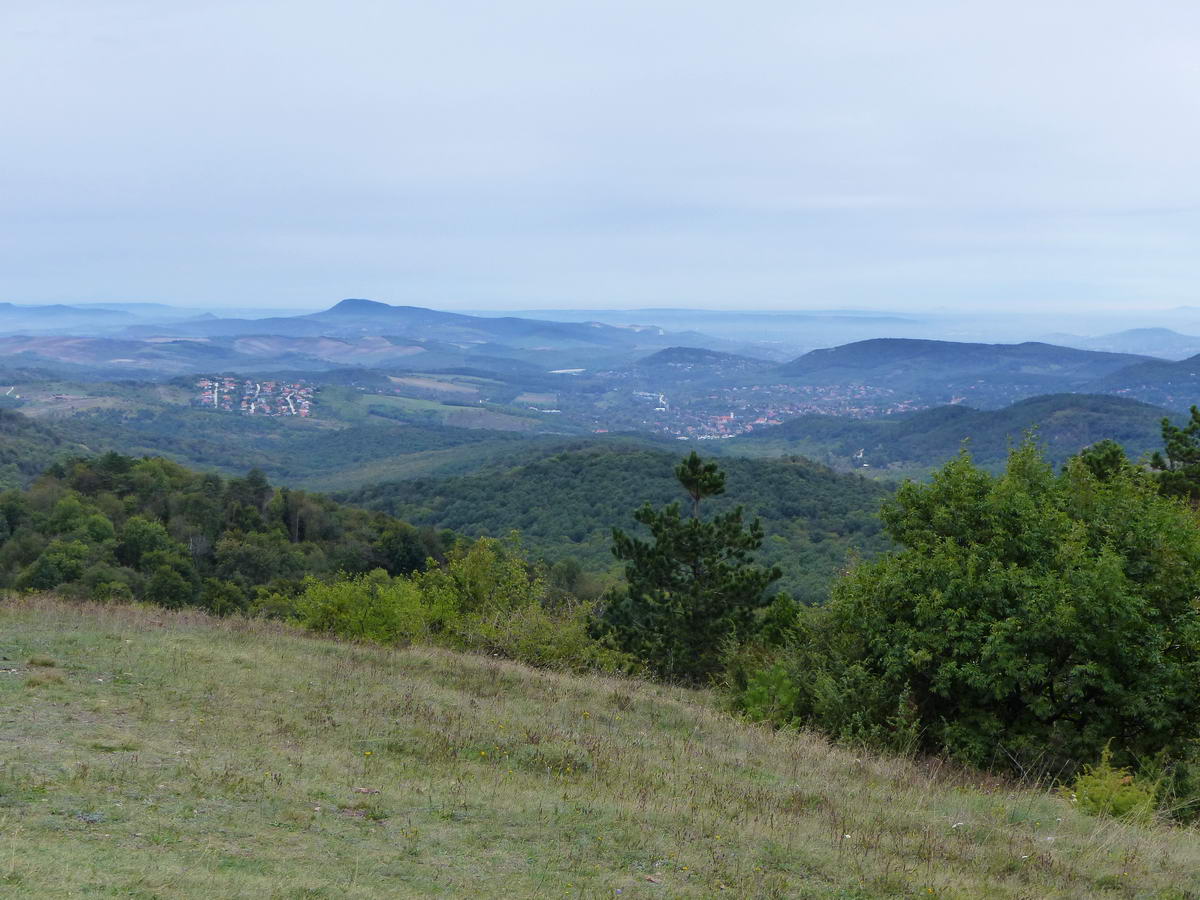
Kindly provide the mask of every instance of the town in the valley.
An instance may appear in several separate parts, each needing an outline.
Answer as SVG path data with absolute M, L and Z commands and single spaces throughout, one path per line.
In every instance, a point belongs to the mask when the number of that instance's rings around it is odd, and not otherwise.
M 193 405 L 231 412 L 238 412 L 246 415 L 311 417 L 315 387 L 304 380 L 282 381 L 249 379 L 230 376 L 201 377 L 196 383 L 197 393 L 193 400 Z

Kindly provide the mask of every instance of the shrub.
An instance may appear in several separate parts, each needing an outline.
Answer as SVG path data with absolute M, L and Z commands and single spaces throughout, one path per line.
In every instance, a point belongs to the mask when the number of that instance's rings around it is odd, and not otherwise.
M 1100 763 L 1096 766 L 1086 766 L 1069 788 L 1064 787 L 1061 792 L 1087 814 L 1127 819 L 1144 823 L 1154 816 L 1158 786 L 1136 776 L 1127 768 L 1117 768 L 1112 765 L 1110 748 L 1106 746 L 1102 753 Z
M 1200 594 L 1200 530 L 1186 505 L 1159 495 L 1152 479 L 1131 466 L 1107 466 L 1103 478 L 1078 458 L 1056 475 L 1028 442 L 1013 452 L 1003 476 L 981 472 L 965 453 L 941 470 L 929 485 L 905 484 L 882 513 L 889 534 L 905 549 L 851 570 L 836 587 L 829 608 L 798 617 L 786 639 L 783 663 L 795 684 L 794 701 L 772 718 L 810 722 L 841 738 L 945 753 L 981 766 L 1009 757 L 1071 772 L 1084 760 L 1095 759 L 1110 738 L 1121 763 L 1163 754 L 1174 760 L 1186 759 L 1200 733 L 1200 614 L 1193 599 Z M 743 708 L 763 709 L 763 686 L 780 677 L 773 673 L 735 683 Z
M 590 638 L 588 631 L 592 605 L 562 600 L 558 593 L 550 590 L 541 567 L 528 565 L 515 542 L 483 538 L 454 548 L 444 564 L 409 576 L 391 577 L 381 568 L 368 574 L 325 581 L 310 578 L 292 605 L 296 618 L 306 627 L 347 637 L 393 644 L 425 640 L 456 648 L 484 651 L 540 666 L 575 669 L 597 668 L 613 671 L 630 669 L 630 658 Z M 257 605 L 273 601 L 261 596 Z
M 749 718 L 756 721 L 774 721 L 786 724 L 795 708 L 799 695 L 799 687 L 786 667 L 777 662 L 749 672 L 741 696 L 742 708 Z
M 540 603 L 528 603 L 517 609 L 505 612 L 495 612 L 466 617 L 460 622 L 458 635 L 464 647 L 498 654 L 536 666 L 575 670 L 632 671 L 635 667 L 632 657 L 593 639 L 588 632 L 594 603 L 571 604 L 551 611 Z
M 295 602 L 296 616 L 303 625 L 317 631 L 334 633 L 344 637 L 390 643 L 408 643 L 425 633 L 429 612 L 422 602 L 420 591 L 410 580 L 390 578 L 384 570 L 375 570 L 367 574 L 325 582 L 313 578 L 307 579 L 305 589 Z

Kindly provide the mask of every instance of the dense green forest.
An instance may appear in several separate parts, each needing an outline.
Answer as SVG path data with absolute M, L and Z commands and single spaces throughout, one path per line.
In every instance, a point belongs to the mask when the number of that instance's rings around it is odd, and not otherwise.
M 305 577 L 363 573 L 378 569 L 394 575 L 420 570 L 429 558 L 441 557 L 447 544 L 433 529 L 419 530 L 381 513 L 340 505 L 322 496 L 272 486 L 257 469 L 238 479 L 194 472 L 161 458 L 134 459 L 111 453 L 100 457 L 57 462 L 25 492 L 9 491 L 0 496 L 0 586 L 19 589 L 57 590 L 65 595 L 101 600 L 138 598 L 170 606 L 199 605 L 218 612 L 267 608 L 299 592 Z
M 59 457 L 82 452 L 85 448 L 67 438 L 59 431 L 11 410 L 0 408 L 0 489 L 11 489 L 26 486 L 53 461 Z
M 631 445 L 579 444 L 527 462 L 497 466 L 466 476 L 381 483 L 342 496 L 344 500 L 387 512 L 418 525 L 450 529 L 468 535 L 502 535 L 518 529 L 531 549 L 554 561 L 575 557 L 588 570 L 619 571 L 611 550 L 613 527 L 635 531 L 633 512 L 646 501 L 658 506 L 679 498 L 679 486 L 673 474 L 678 454 Z M 709 501 L 714 514 L 742 505 L 748 518 L 761 517 L 766 536 L 761 555 L 765 562 L 779 565 L 784 573 L 778 586 L 808 604 L 824 601 L 831 580 L 847 563 L 851 550 L 870 558 L 888 546 L 875 511 L 891 489 L 858 476 L 838 474 L 800 457 L 775 460 L 731 459 L 724 462 L 728 475 L 728 494 Z

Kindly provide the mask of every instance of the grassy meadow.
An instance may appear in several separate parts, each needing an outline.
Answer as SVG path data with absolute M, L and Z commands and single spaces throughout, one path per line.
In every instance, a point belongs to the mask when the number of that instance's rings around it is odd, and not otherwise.
M 70 605 L 45 596 L 0 600 L 0 896 L 184 898 L 527 897 L 1001 897 L 1200 897 L 1200 836 L 1193 830 L 1089 818 L 1052 793 L 970 774 L 934 761 L 905 762 L 832 745 L 815 734 L 775 732 L 729 717 L 713 695 L 639 681 L 533 670 L 507 661 L 425 648 L 388 649 L 322 640 L 281 625 L 139 607 Z

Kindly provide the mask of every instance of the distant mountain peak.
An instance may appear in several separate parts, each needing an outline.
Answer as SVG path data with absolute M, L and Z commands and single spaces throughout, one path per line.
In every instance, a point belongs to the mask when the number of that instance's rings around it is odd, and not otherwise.
M 359 298 L 348 298 L 341 301 L 325 312 L 328 313 L 371 313 L 392 310 L 392 306 L 382 302 Z

